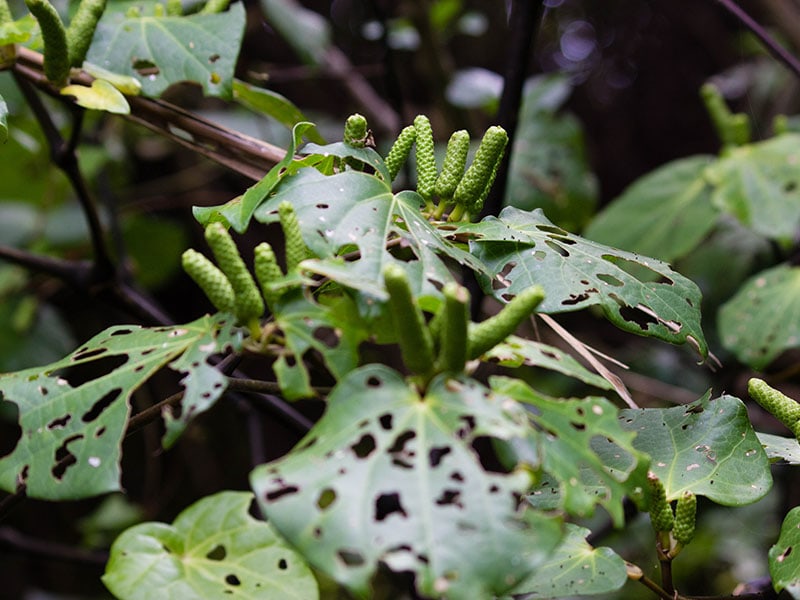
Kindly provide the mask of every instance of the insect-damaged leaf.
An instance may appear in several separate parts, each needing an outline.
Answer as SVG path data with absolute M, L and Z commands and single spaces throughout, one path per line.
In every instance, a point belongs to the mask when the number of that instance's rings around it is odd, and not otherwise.
M 553 225 L 540 210 L 527 212 L 508 206 L 496 217 L 488 217 L 479 223 L 463 225 L 454 233 L 473 236 L 470 245 L 471 252 L 487 266 L 495 276 L 491 279 L 478 275 L 484 290 L 501 299 L 515 295 L 523 289 L 539 283 L 546 289 L 546 297 L 537 310 L 546 314 L 573 311 L 596 305 L 600 306 L 608 319 L 623 330 L 679 344 L 690 342 L 704 358 L 707 354 L 707 347 L 700 324 L 700 290 L 695 284 L 670 268 L 666 263 L 592 242 Z M 643 270 L 648 277 L 637 277 Z M 660 281 L 642 281 L 655 277 Z
M 253 599 L 274 599 L 315 600 L 319 596 L 316 580 L 301 558 L 279 537 L 268 523 L 258 521 L 247 515 L 253 496 L 247 492 L 222 492 L 202 499 L 183 511 L 171 525 L 156 522 L 142 523 L 123 532 L 114 542 L 103 582 L 120 600 L 144 600 L 155 598 L 174 600 L 201 600 L 209 598 L 242 597 Z
M 512 587 L 545 559 L 560 539 L 561 529 L 555 522 L 531 510 L 520 517 L 518 499 L 531 482 L 525 472 L 487 472 L 474 447 L 491 440 L 523 436 L 529 426 L 525 410 L 509 398 L 494 394 L 473 380 L 435 379 L 423 398 L 398 373 L 378 364 L 357 369 L 340 382 L 329 397 L 327 412 L 294 451 L 276 462 L 258 467 L 250 477 L 258 502 L 268 519 L 312 564 L 364 598 L 369 596 L 369 583 L 381 561 L 397 572 L 414 572 L 418 591 L 424 596 L 467 599 L 491 597 Z
M 775 545 L 769 549 L 769 570 L 773 581 L 774 589 L 778 592 L 785 590 L 793 599 L 800 599 L 800 547 L 800 507 L 794 507 L 787 515 L 782 525 L 779 538 Z
M 165 444 L 173 441 L 191 418 L 214 403 L 225 387 L 223 374 L 207 363 L 207 358 L 238 339 L 226 315 L 216 315 L 175 327 L 143 328 L 136 326 L 115 326 L 94 337 L 70 356 L 49 365 L 0 376 L 0 390 L 3 400 L 17 405 L 22 434 L 13 452 L 0 460 L 0 488 L 12 492 L 21 484 L 25 484 L 27 496 L 54 500 L 84 498 L 120 489 L 120 444 L 130 410 L 130 394 L 164 365 L 184 375 L 181 381 L 185 391 L 180 419 L 169 418 Z M 76 376 L 75 367 L 90 371 L 90 380 L 73 387 L 67 380 Z

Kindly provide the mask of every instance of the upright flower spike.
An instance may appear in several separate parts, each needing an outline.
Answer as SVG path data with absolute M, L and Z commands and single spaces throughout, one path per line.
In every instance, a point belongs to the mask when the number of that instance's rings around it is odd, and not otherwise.
M 796 401 L 771 386 L 761 379 L 755 378 L 751 378 L 748 382 L 748 391 L 751 397 L 761 406 L 776 418 L 791 431 L 800 440 L 800 404 Z
M 469 319 L 468 312 L 469 294 L 466 288 L 454 282 L 448 282 L 443 289 L 444 301 L 438 327 L 438 333 L 440 341 L 437 367 L 439 371 L 455 373 L 463 372 L 467 358 L 468 340 L 467 336 Z
M 528 288 L 519 293 L 495 315 L 469 328 L 467 358 L 471 360 L 477 358 L 504 340 L 515 331 L 522 321 L 528 318 L 544 298 L 544 291 L 540 286 L 536 285 Z
M 46 78 L 57 87 L 64 87 L 67 83 L 70 68 L 69 59 L 69 52 L 65 27 L 57 11 L 48 0 L 25 0 L 27 6 L 31 13 L 35 17 L 39 24 L 44 44 L 44 55 L 43 68 Z
M 106 7 L 106 0 L 81 0 L 77 10 L 69 24 L 66 34 L 69 53 L 69 62 L 72 67 L 80 67 L 83 63 L 93 38 L 96 27 Z
M 405 271 L 401 266 L 391 263 L 383 269 L 384 282 L 389 296 L 389 306 L 397 335 L 404 363 L 412 373 L 422 375 L 430 374 L 434 366 L 433 341 L 430 333 L 426 326 L 422 312 L 412 295 L 409 279 Z
M 343 139 L 345 144 L 355 148 L 363 148 L 366 146 L 369 134 L 368 131 L 366 118 L 357 113 L 348 117 L 345 124 Z
M 394 180 L 405 162 L 416 139 L 416 130 L 413 125 L 409 125 L 401 131 L 384 160 L 391 179 Z
M 217 310 L 231 313 L 235 313 L 235 298 L 233 289 L 227 277 L 209 260 L 204 255 L 190 248 L 182 254 L 182 265 L 185 272 L 190 276 L 206 295 Z
M 693 539 L 695 531 L 697 500 L 695 494 L 687 490 L 679 498 L 676 504 L 674 523 L 673 536 L 677 542 L 683 546 L 689 543 Z
M 648 482 L 651 493 L 651 498 L 649 510 L 651 521 L 653 528 L 656 532 L 661 533 L 672 531 L 674 524 L 674 518 L 671 506 L 667 501 L 665 491 L 663 484 L 660 480 L 653 472 L 648 473 Z
M 254 268 L 257 280 L 261 288 L 263 297 L 269 307 L 274 310 L 274 303 L 280 295 L 270 288 L 271 283 L 284 276 L 277 261 L 276 256 L 271 246 L 266 242 L 261 242 L 254 250 L 255 259 Z
M 235 298 L 235 313 L 240 323 L 249 325 L 254 332 L 256 330 L 253 321 L 258 319 L 264 313 L 264 303 L 253 278 L 246 266 L 235 243 L 226 229 L 221 223 L 216 222 L 209 225 L 205 231 L 205 238 L 213 253 L 222 272 L 226 275 L 232 286 Z
M 416 139 L 415 152 L 417 173 L 417 192 L 428 202 L 433 195 L 437 176 L 437 170 L 434 152 L 434 143 L 431 125 L 429 119 L 424 115 L 418 115 L 414 121 L 414 127 L 416 131 Z
M 441 172 L 436 181 L 434 191 L 441 201 L 450 201 L 464 173 L 469 148 L 470 138 L 467 130 L 460 130 L 453 133 L 448 142 Z
M 469 167 L 455 190 L 453 198 L 456 203 L 472 213 L 476 213 L 480 211 L 492 185 L 508 141 L 508 135 L 502 127 L 492 126 L 485 132 L 472 163 Z
M 287 272 L 295 271 L 300 262 L 312 256 L 309 250 L 303 239 L 298 219 L 293 205 L 288 201 L 283 201 L 279 204 L 278 211 L 279 217 L 285 240 L 285 252 Z

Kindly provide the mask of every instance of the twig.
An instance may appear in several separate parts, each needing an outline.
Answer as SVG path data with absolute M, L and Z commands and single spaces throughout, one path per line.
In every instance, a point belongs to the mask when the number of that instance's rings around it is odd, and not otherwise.
M 16 248 L 0 245 L 0 259 L 22 266 L 33 271 L 53 276 L 69 284 L 79 288 L 85 288 L 89 285 L 91 268 L 91 263 L 87 261 L 71 261 L 33 254 Z
M 780 62 L 783 64 L 798 77 L 800 77 L 800 60 L 782 46 L 758 23 L 751 17 L 732 0 L 715 0 L 720 4 L 732 15 L 738 20 L 758 38 L 769 52 Z
M 5 547 L 16 551 L 66 562 L 102 566 L 107 563 L 109 556 L 108 552 L 75 547 L 56 542 L 38 539 L 22 533 L 8 526 L 0 527 L 0 547 Z

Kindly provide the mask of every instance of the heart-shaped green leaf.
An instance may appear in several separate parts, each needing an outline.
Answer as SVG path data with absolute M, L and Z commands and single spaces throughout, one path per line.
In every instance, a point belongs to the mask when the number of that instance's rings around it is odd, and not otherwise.
M 475 449 L 477 443 L 523 436 L 528 429 L 527 412 L 511 399 L 491 392 L 473 380 L 435 378 L 423 398 L 396 372 L 380 365 L 371 365 L 352 372 L 337 385 L 329 397 L 327 412 L 293 451 L 280 460 L 257 468 L 250 477 L 258 502 L 272 524 L 315 566 L 361 597 L 369 597 L 369 583 L 381 561 L 396 572 L 413 572 L 421 595 L 461 599 L 485 598 L 504 592 L 542 563 L 561 537 L 560 526 L 549 518 L 529 510 L 523 518 L 518 511 L 518 496 L 527 490 L 531 478 L 524 472 L 500 473 L 486 471 Z
M 794 507 L 785 517 L 777 543 L 769 549 L 769 569 L 774 589 L 778 592 L 785 590 L 794 600 L 800 600 L 800 507 Z
M 315 578 L 302 559 L 277 535 L 269 524 L 254 519 L 247 513 L 254 496 L 248 492 L 222 492 L 200 500 L 182 512 L 171 525 L 154 522 L 139 524 L 123 532 L 113 544 L 103 583 L 119 600 L 147 600 L 153 598 L 172 600 L 201 600 L 212 598 L 236 597 L 267 600 L 274 599 L 316 600 L 319 594 Z

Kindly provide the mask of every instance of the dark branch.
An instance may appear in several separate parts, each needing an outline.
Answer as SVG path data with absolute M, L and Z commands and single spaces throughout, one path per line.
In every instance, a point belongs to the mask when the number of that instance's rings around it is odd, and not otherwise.
M 0 548 L 4 547 L 15 551 L 65 562 L 103 566 L 108 560 L 109 556 L 107 552 L 87 549 L 39 539 L 24 534 L 10 527 L 0 527 Z

